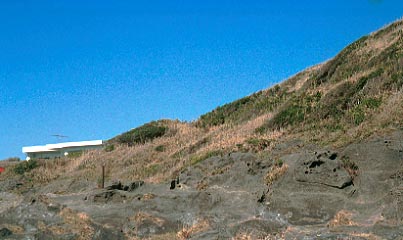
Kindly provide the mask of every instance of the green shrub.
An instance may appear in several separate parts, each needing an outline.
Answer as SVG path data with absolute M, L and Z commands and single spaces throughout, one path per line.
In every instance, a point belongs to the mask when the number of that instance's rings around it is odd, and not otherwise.
M 280 92 L 281 87 L 277 84 L 272 88 L 271 87 L 273 94 L 276 94 Z
M 288 108 L 281 111 L 279 115 L 275 118 L 278 122 L 278 125 L 286 126 L 289 125 L 294 125 L 294 124 L 302 122 L 304 119 L 304 108 L 301 106 L 297 105 L 293 105 Z
M 270 146 L 270 141 L 266 139 L 254 138 L 250 138 L 246 140 L 246 143 L 251 146 L 252 146 L 252 150 L 257 151 L 261 151 L 265 149 Z M 250 148 L 249 150 L 251 150 Z M 243 144 L 242 145 L 243 147 Z
M 252 138 L 250 138 L 246 140 L 247 143 L 251 145 L 256 146 L 260 144 L 260 140 L 262 139 Z
M 201 116 L 196 123 L 196 126 L 206 128 L 214 126 L 218 126 L 225 123 L 238 124 L 242 123 L 262 114 L 272 111 L 277 105 L 281 103 L 286 94 L 284 90 L 278 85 L 265 91 L 260 91 L 251 95 L 219 107 L 212 111 Z
M 376 70 L 370 73 L 369 75 L 361 77 L 355 85 L 354 92 L 353 94 L 355 94 L 362 90 L 370 79 L 372 79 L 376 78 L 380 76 L 384 73 L 384 69 L 381 67 Z
M 205 137 L 198 141 L 194 144 L 193 144 L 189 147 L 188 152 L 190 154 L 197 152 L 197 150 L 198 150 L 204 146 L 209 142 L 211 141 L 211 140 L 210 136 L 206 136 L 208 137 Z
M 297 123 L 301 123 L 304 119 L 304 109 L 302 106 L 296 105 L 291 105 L 283 109 L 273 117 L 271 125 L 275 128 L 285 127 L 291 125 L 293 125 Z
M 275 166 L 281 168 L 282 167 L 284 163 L 282 159 L 277 159 L 274 163 Z
M 393 72 L 391 75 L 390 81 L 385 82 L 383 87 L 388 90 L 396 89 L 398 91 L 402 88 L 403 84 L 403 72 L 401 71 L 397 72 Z
M 68 153 L 67 157 L 70 158 L 77 158 L 81 156 L 82 156 L 83 152 L 84 151 L 71 151 L 73 152 L 68 152 Z
M 160 171 L 161 167 L 161 165 L 157 164 L 153 164 L 151 165 L 150 165 L 144 169 L 144 173 L 146 177 L 152 176 L 156 174 Z
M 365 113 L 361 107 L 359 105 L 351 110 L 351 114 L 352 120 L 355 125 L 360 125 L 363 121 L 364 123 L 365 117 Z
M 382 101 L 381 99 L 373 98 L 367 98 L 362 101 L 362 102 L 366 107 L 371 109 L 375 109 L 379 107 L 381 105 Z
M 336 132 L 342 130 L 343 130 L 343 125 L 342 125 L 338 123 L 329 123 L 331 124 L 326 124 L 324 127 L 331 132 Z
M 114 151 L 115 147 L 113 144 L 109 144 L 111 145 L 106 145 L 104 149 L 105 152 L 110 152 Z
M 327 93 L 323 98 L 319 106 L 316 110 L 316 115 L 323 119 L 331 118 L 336 119 L 340 119 L 348 108 L 348 105 L 354 95 L 354 89 L 355 89 L 354 85 L 349 82 L 346 82 L 341 84 Z
M 116 137 L 116 139 L 119 143 L 123 144 L 127 144 L 130 146 L 140 143 L 144 143 L 148 141 L 150 141 L 156 138 L 161 137 L 167 132 L 168 128 L 168 127 L 163 125 L 162 123 L 153 121 L 153 122 L 148 123 L 141 126 L 137 128 L 131 130 Z
M 352 76 L 356 72 L 360 70 L 359 67 L 358 62 L 362 62 L 363 60 L 357 57 L 355 53 L 357 49 L 364 47 L 366 44 L 367 36 L 364 36 L 346 47 L 336 56 L 325 64 L 317 74 L 313 77 L 311 81 L 312 81 L 311 85 L 315 87 L 327 82 L 331 80 L 334 82 L 338 82 L 343 80 L 348 77 Z
M 201 116 L 199 120 L 197 121 L 196 126 L 201 127 L 209 127 L 216 126 L 224 124 L 228 120 L 231 115 L 235 114 L 245 105 L 252 100 L 252 96 L 248 96 L 235 101 L 231 103 L 226 104 L 217 108 L 211 112 L 205 114 Z
M 155 151 L 160 152 L 164 152 L 165 150 L 165 146 L 164 145 L 160 145 L 156 147 L 155 146 Z
M 351 120 L 355 125 L 359 125 L 366 120 L 366 110 L 369 109 L 375 109 L 379 107 L 381 105 L 382 101 L 381 99 L 373 98 L 366 98 L 362 100 L 361 104 L 357 105 L 356 105 L 351 109 L 348 111 Z
M 220 150 L 212 150 L 214 151 L 209 151 L 200 155 L 194 155 L 190 157 L 190 165 L 196 165 L 196 164 L 205 160 L 211 157 L 216 156 L 222 155 L 223 152 Z
M 264 133 L 268 130 L 272 130 L 277 129 L 283 127 L 294 126 L 298 124 L 302 123 L 308 120 L 313 111 L 318 108 L 318 106 L 322 98 L 322 93 L 319 91 L 314 91 L 316 92 L 298 94 L 294 92 L 288 94 L 290 95 L 286 101 L 283 106 L 280 107 L 278 112 L 270 119 L 260 127 L 254 130 L 255 132 L 260 134 Z M 315 114 L 314 119 L 318 118 Z
M 17 164 L 14 168 L 14 172 L 21 175 L 25 173 L 26 172 L 30 172 L 30 171 L 38 166 L 38 164 L 36 160 L 31 160 L 27 161 L 24 161 L 20 163 Z

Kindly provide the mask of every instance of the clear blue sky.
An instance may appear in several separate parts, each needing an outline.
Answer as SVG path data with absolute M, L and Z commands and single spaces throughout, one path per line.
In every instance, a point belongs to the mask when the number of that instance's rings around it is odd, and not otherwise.
M 344 0 L 330 1 L 316 0 L 296 1 L 244 0 L 199 1 L 185 0 L 145 1 L 25 0 L 0 0 L 0 159 L 15 156 L 23 157 L 20 147 L 25 146 L 59 142 L 50 135 L 59 134 L 70 136 L 65 141 L 108 139 L 120 133 L 147 122 L 164 118 L 177 119 L 190 121 L 222 104 L 227 103 L 277 83 L 305 68 L 329 59 L 351 42 L 403 16 L 403 2 L 399 0 Z

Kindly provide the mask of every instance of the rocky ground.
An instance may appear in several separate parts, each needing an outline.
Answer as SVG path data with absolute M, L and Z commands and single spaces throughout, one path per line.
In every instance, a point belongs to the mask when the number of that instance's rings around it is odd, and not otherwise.
M 295 140 L 279 144 L 267 155 L 255 155 L 251 153 L 234 153 L 210 158 L 184 170 L 178 177 L 170 182 L 157 184 L 140 181 L 115 183 L 109 182 L 106 189 L 97 188 L 96 183 L 88 181 L 74 181 L 70 179 L 58 179 L 47 185 L 33 187 L 28 180 L 20 179 L 8 179 L 0 184 L 0 239 L 403 239 L 403 151 L 402 131 L 382 136 L 376 136 L 367 141 L 352 144 L 342 149 L 327 149 Z

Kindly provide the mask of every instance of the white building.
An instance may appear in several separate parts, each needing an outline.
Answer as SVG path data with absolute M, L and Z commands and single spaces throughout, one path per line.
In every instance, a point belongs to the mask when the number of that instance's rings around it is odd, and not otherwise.
M 27 156 L 26 160 L 35 159 L 47 159 L 61 157 L 66 156 L 70 153 L 75 152 L 81 152 L 87 150 L 98 149 L 103 147 L 103 140 L 95 140 L 93 141 L 69 142 L 54 144 L 48 144 L 40 146 L 30 146 L 22 148 L 22 152 Z

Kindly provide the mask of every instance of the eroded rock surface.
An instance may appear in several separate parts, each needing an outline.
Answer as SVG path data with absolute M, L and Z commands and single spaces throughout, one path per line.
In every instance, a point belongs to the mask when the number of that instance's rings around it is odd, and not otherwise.
M 397 239 L 403 238 L 403 156 L 398 135 L 374 138 L 367 142 L 353 144 L 344 149 L 324 149 L 299 142 L 297 148 L 294 142 L 285 142 L 265 157 L 260 158 L 250 153 L 233 153 L 221 156 L 215 156 L 183 170 L 175 180 L 175 188 L 171 188 L 171 181 L 158 184 L 139 181 L 116 183 L 105 189 L 96 188 L 96 184 L 83 180 L 60 179 L 44 186 L 17 186 L 15 181 L 7 180 L 0 194 L 0 238 L 11 239 L 146 239 L 156 237 L 160 239 L 226 239 L 248 237 L 255 239 Z M 271 183 L 267 183 L 267 174 L 281 168 L 286 169 Z M 25 188 L 23 194 L 17 193 L 18 188 Z

